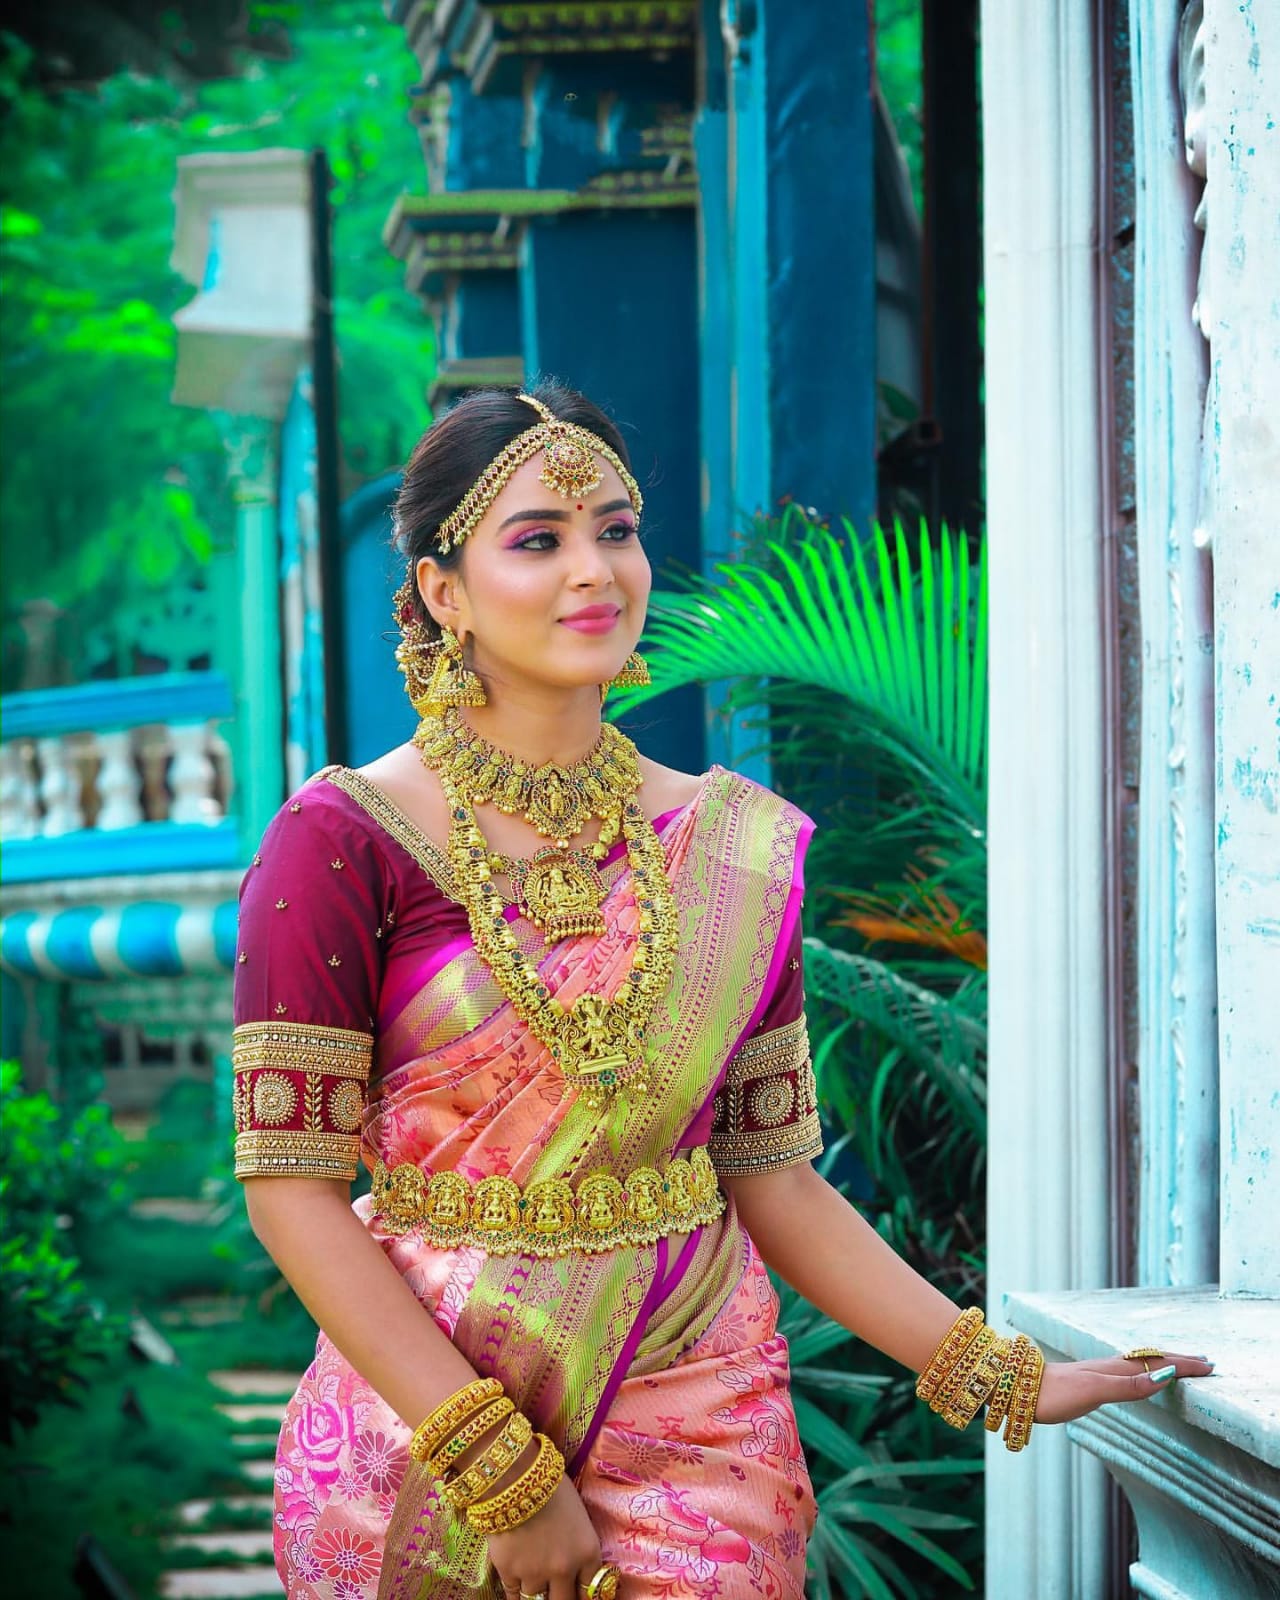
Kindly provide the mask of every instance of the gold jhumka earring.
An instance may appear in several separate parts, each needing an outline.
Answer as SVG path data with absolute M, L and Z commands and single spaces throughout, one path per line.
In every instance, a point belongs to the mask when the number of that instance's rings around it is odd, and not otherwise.
M 483 682 L 465 663 L 460 642 L 449 628 L 442 628 L 438 639 L 428 636 L 425 624 L 413 609 L 411 581 L 407 579 L 395 595 L 393 614 L 402 636 L 396 651 L 396 662 L 406 681 L 406 691 L 413 707 L 421 717 L 447 706 L 481 706 L 487 703 Z
M 631 654 L 619 672 L 610 682 L 609 687 L 619 688 L 637 686 L 647 686 L 652 682 L 647 662 L 638 651 Z
M 631 654 L 617 675 L 607 682 L 600 685 L 600 697 L 602 706 L 607 698 L 610 689 L 637 686 L 648 686 L 651 682 L 649 669 L 644 657 L 638 651 Z

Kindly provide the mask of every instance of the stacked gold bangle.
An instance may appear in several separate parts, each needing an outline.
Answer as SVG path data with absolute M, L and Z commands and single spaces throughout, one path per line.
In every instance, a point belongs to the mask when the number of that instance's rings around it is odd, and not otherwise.
M 563 1477 L 565 1464 L 562 1454 L 545 1434 L 536 1434 L 537 1453 L 529 1467 L 509 1486 L 492 1497 L 473 1503 L 467 1510 L 467 1519 L 474 1530 L 485 1535 L 504 1533 L 528 1521 L 547 1504 Z
M 509 1531 L 536 1515 L 550 1499 L 564 1474 L 564 1458 L 548 1436 L 534 1433 L 530 1421 L 516 1410 L 497 1379 L 476 1379 L 443 1401 L 415 1430 L 410 1443 L 410 1456 L 442 1481 L 441 1491 L 453 1510 L 465 1514 L 472 1527 L 485 1535 Z M 508 1486 L 495 1494 L 491 1491 L 536 1439 L 537 1450 L 529 1467 Z M 466 1451 L 499 1429 L 474 1463 L 461 1471 L 454 1470 Z
M 957 1317 L 938 1346 L 917 1383 L 916 1394 L 951 1426 L 963 1430 L 985 1403 L 989 1407 L 985 1427 L 994 1433 L 1006 1419 L 1005 1443 L 1010 1452 L 1024 1449 L 1029 1439 L 1044 1368 L 1043 1354 L 1024 1334 L 1006 1341 L 987 1326 L 980 1310 L 971 1307 Z
M 492 1402 L 503 1397 L 502 1385 L 498 1380 L 490 1378 L 473 1380 L 449 1397 L 427 1416 L 415 1431 L 410 1442 L 410 1455 L 416 1462 L 427 1463 L 436 1453 L 469 1418 Z
M 444 1483 L 443 1494 L 455 1511 L 462 1512 L 491 1489 L 522 1455 L 533 1436 L 532 1425 L 523 1414 L 516 1412 L 482 1456 L 470 1467 Z

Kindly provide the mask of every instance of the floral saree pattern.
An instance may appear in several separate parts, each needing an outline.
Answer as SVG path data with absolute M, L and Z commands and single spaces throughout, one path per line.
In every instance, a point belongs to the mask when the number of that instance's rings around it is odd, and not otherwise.
M 243 892 L 236 1022 L 253 1044 L 236 1079 L 246 1175 L 306 1169 L 308 1135 L 332 1176 L 335 1134 L 320 1084 L 313 1127 L 307 1124 L 307 1064 L 289 1039 L 293 1094 L 257 1092 L 259 1075 L 274 1072 L 262 1025 L 274 1018 L 370 1040 L 372 1086 L 359 1137 L 368 1169 L 455 1173 L 479 1194 L 489 1178 L 514 1186 L 615 1184 L 705 1147 L 724 1172 L 764 1170 L 811 1157 L 819 1147 L 800 1004 L 798 911 L 808 819 L 765 789 L 715 767 L 690 805 L 656 820 L 681 920 L 681 960 L 647 1035 L 649 1092 L 593 1113 L 567 1093 L 547 1051 L 516 1017 L 474 949 L 439 853 L 358 774 L 335 768 L 313 780 L 274 821 Z M 511 1399 L 562 1448 L 609 1560 L 622 1569 L 621 1596 L 801 1596 L 814 1507 L 789 1395 L 786 1342 L 777 1332 L 777 1298 L 730 1200 L 688 1231 L 590 1253 L 489 1252 L 468 1241 L 447 1249 L 411 1226 L 392 1227 L 366 1195 L 355 1208 L 420 1301 L 480 1374 L 498 1376 Z M 409 1460 L 410 1422 L 395 1415 L 323 1336 L 283 1421 L 276 1472 L 276 1563 L 295 1600 L 450 1600 L 497 1595 L 482 1539 L 454 1515 L 425 1466 Z M 625 978 L 638 915 L 624 859 L 618 851 L 606 863 L 605 934 L 563 940 L 538 959 L 547 987 L 567 1002 L 588 987 L 608 994 Z M 263 1141 L 254 1110 L 290 1110 L 287 1145 Z M 538 958 L 535 932 L 517 923 L 516 934 Z

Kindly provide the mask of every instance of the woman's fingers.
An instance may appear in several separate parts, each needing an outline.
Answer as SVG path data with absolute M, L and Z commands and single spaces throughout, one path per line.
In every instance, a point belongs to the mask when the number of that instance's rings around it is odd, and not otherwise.
M 1092 1359 L 1079 1364 L 1095 1371 L 1116 1375 L 1146 1375 L 1146 1369 L 1155 1372 L 1169 1365 L 1175 1366 L 1177 1377 L 1204 1376 L 1213 1371 L 1213 1363 L 1202 1356 L 1194 1356 L 1171 1351 L 1162 1351 L 1160 1355 L 1144 1358 L 1132 1358 L 1116 1357 Z
M 1037 1421 L 1049 1423 L 1070 1421 L 1087 1414 L 1103 1404 L 1124 1403 L 1145 1399 L 1163 1391 L 1178 1378 L 1205 1377 L 1213 1370 L 1212 1364 L 1199 1357 L 1171 1356 L 1148 1359 L 1152 1371 L 1144 1371 L 1140 1361 L 1111 1358 L 1100 1361 L 1073 1363 L 1052 1363 L 1046 1366 L 1035 1414 Z

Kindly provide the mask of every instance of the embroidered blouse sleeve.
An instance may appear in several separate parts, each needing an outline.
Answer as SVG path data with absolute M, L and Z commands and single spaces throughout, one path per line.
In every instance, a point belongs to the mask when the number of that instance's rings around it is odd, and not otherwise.
M 780 978 L 758 1025 L 730 1059 L 722 1086 L 716 1097 L 709 1149 L 716 1172 L 729 1177 L 757 1174 L 809 1161 L 822 1154 L 822 1137 L 804 1011 L 801 928 L 797 918 Z
M 381 973 L 381 945 L 391 888 L 383 857 L 359 822 L 345 813 L 341 793 L 316 779 L 286 803 L 270 825 L 241 887 L 239 936 L 235 972 L 233 1059 L 236 1177 L 301 1176 L 353 1181 L 357 1171 L 361 1127 L 372 1058 L 373 1022 Z

